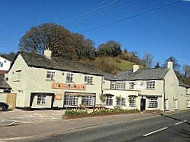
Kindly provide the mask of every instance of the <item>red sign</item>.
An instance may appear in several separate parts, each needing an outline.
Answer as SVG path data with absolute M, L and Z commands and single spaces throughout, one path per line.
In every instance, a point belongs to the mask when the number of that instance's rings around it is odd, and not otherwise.
M 52 83 L 52 89 L 58 89 L 71 90 L 86 90 L 86 85 L 80 84 L 71 84 L 57 83 Z

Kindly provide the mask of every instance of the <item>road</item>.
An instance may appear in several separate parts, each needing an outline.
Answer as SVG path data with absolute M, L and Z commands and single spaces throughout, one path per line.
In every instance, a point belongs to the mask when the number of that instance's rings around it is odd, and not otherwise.
M 38 139 L 33 140 L 31 141 L 44 142 L 55 142 L 59 141 L 66 142 L 166 142 L 164 141 L 171 142 L 183 142 L 190 141 L 190 112 L 187 112 L 178 114 L 170 115 L 166 115 L 154 118 L 148 118 L 150 119 L 136 121 L 117 124 L 112 124 L 99 127 L 90 128 L 78 131 L 73 131 L 60 135 L 56 135 L 49 137 Z

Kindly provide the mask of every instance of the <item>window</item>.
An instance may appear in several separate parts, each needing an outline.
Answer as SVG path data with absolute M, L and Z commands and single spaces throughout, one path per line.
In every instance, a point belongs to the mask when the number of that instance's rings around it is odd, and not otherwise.
M 152 108 L 157 108 L 158 106 L 158 98 L 156 97 L 151 97 L 153 98 L 149 98 L 149 106 L 147 107 Z
M 66 80 L 67 83 L 72 83 L 73 81 L 73 74 L 67 73 Z
M 19 70 L 15 72 L 15 81 L 20 81 L 21 77 L 21 70 Z
M 82 96 L 82 105 L 92 106 L 94 104 L 94 100 L 93 102 L 94 99 L 93 96 Z
M 106 105 L 110 106 L 113 105 L 113 97 L 111 96 L 107 96 L 106 101 Z
M 55 72 L 49 71 L 47 71 L 46 79 L 51 80 L 55 80 Z
M 111 84 L 110 88 L 113 89 L 120 90 L 124 90 L 125 88 L 125 82 L 118 82 L 112 81 Z
M 44 105 L 45 104 L 45 100 L 46 96 L 44 95 L 38 95 L 37 98 L 37 105 Z
M 3 62 L 0 62 L 0 67 L 3 67 Z
M 190 100 L 187 100 L 187 107 L 190 107 Z
M 136 107 L 136 96 L 129 96 L 129 106 L 132 107 Z
M 64 101 L 65 106 L 66 105 L 73 106 L 77 106 L 78 104 L 78 96 L 70 95 L 66 95 Z
M 151 82 L 147 82 L 147 88 L 148 90 L 152 90 L 155 89 L 155 81 L 149 81 Z
M 130 82 L 129 85 L 129 89 L 134 89 L 135 83 L 134 82 Z
M 116 100 L 116 105 L 119 106 L 125 106 L 126 104 L 126 99 L 125 98 L 121 98 Z
M 114 89 L 116 88 L 116 82 L 115 81 L 111 81 L 111 87 L 109 88 Z
M 117 82 L 116 85 L 116 89 L 119 90 L 124 90 L 125 88 L 125 82 Z
M 92 85 L 93 83 L 93 77 L 89 76 L 85 76 L 84 80 L 86 84 Z

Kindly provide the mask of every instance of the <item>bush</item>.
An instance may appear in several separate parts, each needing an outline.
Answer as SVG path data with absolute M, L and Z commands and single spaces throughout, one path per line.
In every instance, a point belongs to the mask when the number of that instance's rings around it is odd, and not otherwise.
M 76 110 L 72 109 L 70 110 L 66 110 L 65 115 L 84 115 L 88 114 L 87 110 Z

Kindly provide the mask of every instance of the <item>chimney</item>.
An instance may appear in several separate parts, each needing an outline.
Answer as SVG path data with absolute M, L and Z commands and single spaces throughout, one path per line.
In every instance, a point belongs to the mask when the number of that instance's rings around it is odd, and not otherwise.
M 167 66 L 168 69 L 172 69 L 173 71 L 173 62 L 172 61 L 168 61 Z
M 138 65 L 133 65 L 133 72 L 137 72 L 135 71 L 139 70 L 140 66 Z
M 44 51 L 44 55 L 47 59 L 51 59 L 52 51 L 48 49 L 47 49 L 45 50 Z

